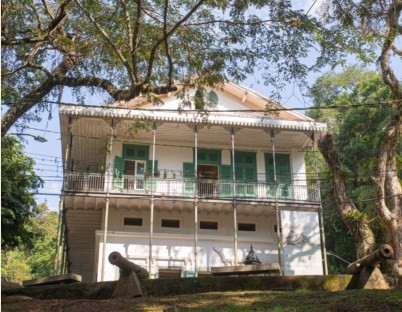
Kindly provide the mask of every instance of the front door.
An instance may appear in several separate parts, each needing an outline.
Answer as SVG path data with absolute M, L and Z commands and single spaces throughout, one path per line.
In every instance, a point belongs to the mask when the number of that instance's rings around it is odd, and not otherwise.
M 145 161 L 129 160 L 125 160 L 124 167 L 124 189 L 133 190 L 143 190 L 145 186 L 145 173 L 146 163 Z
M 200 196 L 204 196 L 211 197 L 218 195 L 218 186 L 217 182 L 219 175 L 219 166 L 213 165 L 198 165 L 197 168 L 197 172 L 199 181 L 198 190 Z

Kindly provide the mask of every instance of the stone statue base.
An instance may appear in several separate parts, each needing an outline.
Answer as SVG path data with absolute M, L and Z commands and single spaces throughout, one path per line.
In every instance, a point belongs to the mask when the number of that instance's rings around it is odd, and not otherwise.
M 143 294 L 141 286 L 139 279 L 135 273 L 133 272 L 129 272 L 131 273 L 126 276 L 121 276 L 116 286 L 112 296 L 115 297 L 131 297 L 129 298 L 138 297 L 143 297 Z
M 363 267 L 360 272 L 359 275 L 357 287 L 359 289 L 390 289 L 390 288 L 383 275 L 378 267 L 372 268 L 367 267 Z

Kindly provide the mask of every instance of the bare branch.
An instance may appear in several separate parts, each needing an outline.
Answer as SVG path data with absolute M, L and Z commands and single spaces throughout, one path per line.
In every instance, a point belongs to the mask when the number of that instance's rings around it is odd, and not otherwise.
M 206 25 L 211 24 L 219 24 L 221 23 L 233 25 L 241 25 L 248 26 L 264 24 L 272 22 L 281 22 L 278 20 L 263 20 L 252 22 L 236 22 L 228 20 L 209 20 L 211 21 L 206 21 L 194 23 L 187 23 L 182 25 L 182 27 L 189 27 Z
M 153 14 L 152 13 L 156 13 L 154 12 L 151 13 L 150 11 L 144 7 L 142 7 L 142 11 L 148 16 L 158 23 L 162 25 L 163 24 L 163 20 L 158 18 L 158 17 Z
M 51 7 L 49 5 L 47 1 L 48 0 L 42 0 L 42 2 L 48 15 L 53 19 L 54 19 L 55 14 Z
M 30 5 L 31 9 L 32 9 L 37 20 L 38 26 L 37 26 L 39 30 L 42 30 L 42 22 L 40 17 L 36 9 L 35 5 L 31 4 Z
M 121 3 L 123 7 L 126 20 L 126 26 L 125 24 L 127 31 L 128 41 L 131 53 L 133 50 L 133 34 L 131 24 L 131 20 L 127 5 L 125 1 L 126 0 L 120 0 Z
M 138 61 L 138 50 L 140 34 L 141 25 L 142 9 L 142 0 L 137 0 L 136 2 L 137 6 L 136 17 L 134 28 L 133 39 L 132 38 L 133 47 L 131 51 L 132 55 L 132 61 L 134 73 L 134 77 L 135 77 L 137 84 L 140 80 L 139 68 Z
M 25 69 L 26 68 L 32 68 L 43 71 L 48 77 L 51 77 L 51 73 L 44 67 L 40 65 L 29 62 L 26 62 L 25 64 L 15 69 L 14 71 L 10 72 L 2 73 L 1 76 L 3 77 L 10 76 L 16 73 L 21 70 Z
M 135 83 L 135 78 L 133 75 L 132 69 L 123 54 L 113 42 L 109 36 L 103 28 L 97 23 L 95 19 L 89 11 L 83 6 L 79 0 L 74 0 L 77 4 L 92 23 L 95 27 L 101 34 L 103 37 L 112 48 L 125 67 L 132 83 Z
M 150 80 L 152 74 L 154 62 L 156 54 L 156 52 L 161 43 L 162 43 L 169 38 L 168 37 L 172 35 L 178 27 L 179 27 L 192 16 L 195 11 L 205 2 L 205 0 L 201 0 L 196 3 L 196 5 L 180 20 L 160 39 L 156 42 L 151 51 L 151 52 L 148 65 L 148 69 L 146 77 L 144 80 L 143 84 L 148 83 Z
M 170 87 L 173 83 L 173 63 L 169 50 L 167 31 L 167 22 L 168 2 L 170 1 L 166 0 L 165 0 L 164 15 L 164 25 L 163 29 L 165 40 L 164 39 L 165 44 L 165 48 L 166 54 L 168 61 L 169 65 L 168 74 L 168 84 Z
M 397 49 L 394 44 L 391 48 L 393 52 L 402 57 L 402 50 Z

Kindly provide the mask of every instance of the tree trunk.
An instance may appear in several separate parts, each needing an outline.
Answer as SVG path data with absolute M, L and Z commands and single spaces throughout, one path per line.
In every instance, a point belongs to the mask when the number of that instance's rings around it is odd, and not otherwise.
M 364 214 L 357 209 L 353 203 L 348 193 L 344 176 L 339 159 L 334 149 L 333 144 L 332 135 L 327 134 L 318 141 L 318 146 L 332 174 L 332 184 L 331 197 L 341 215 L 342 219 L 356 239 L 357 258 L 362 258 L 375 250 L 375 241 L 373 233 L 370 228 L 367 220 Z
M 377 168 L 375 176 L 372 178 L 376 195 L 376 210 L 385 227 L 385 231 L 386 243 L 392 246 L 394 250 L 394 259 L 387 262 L 386 272 L 398 279 L 402 274 L 402 209 L 401 204 L 402 188 L 397 175 L 396 158 L 396 146 L 401 130 L 400 110 L 402 106 L 399 106 L 380 139 L 377 155 Z

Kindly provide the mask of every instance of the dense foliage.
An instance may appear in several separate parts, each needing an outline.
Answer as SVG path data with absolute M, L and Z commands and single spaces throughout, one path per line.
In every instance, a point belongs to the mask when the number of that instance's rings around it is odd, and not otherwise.
M 3 279 L 16 282 L 52 275 L 54 268 L 56 250 L 57 232 L 58 213 L 50 210 L 45 204 L 40 204 L 35 212 L 35 215 L 29 218 L 29 222 L 25 225 L 28 232 L 30 232 L 33 238 L 31 247 L 25 245 L 6 251 L 2 251 L 1 266 L 1 274 Z
M 322 107 L 323 109 L 310 110 L 308 114 L 313 118 L 327 122 L 333 136 L 334 146 L 337 151 L 342 162 L 350 194 L 358 210 L 362 212 L 365 219 L 370 222 L 370 226 L 375 234 L 377 244 L 384 243 L 383 225 L 376 216 L 375 201 L 375 194 L 372 183 L 371 178 L 375 171 L 375 165 L 379 139 L 392 114 L 392 106 L 389 102 L 391 95 L 389 90 L 382 81 L 380 76 L 373 72 L 365 71 L 356 67 L 351 67 L 340 73 L 329 73 L 319 77 L 311 89 L 311 97 L 316 108 Z M 322 197 L 323 198 L 326 244 L 328 251 L 350 262 L 356 260 L 356 242 L 352 234 L 343 222 L 330 195 L 330 190 L 333 186 L 330 177 L 330 173 L 321 155 L 318 156 L 318 167 L 320 172 Z M 335 273 L 340 272 L 345 273 L 346 264 L 330 254 L 329 258 L 330 272 Z M 399 140 L 398 151 L 398 172 L 402 179 L 402 140 Z M 308 163 L 313 167 L 313 159 L 308 154 Z M 325 107 L 336 105 L 342 108 L 330 109 Z M 361 106 L 347 107 L 353 104 L 358 104 Z
M 2 250 L 12 249 L 23 244 L 29 246 L 32 244 L 34 237 L 32 230 L 27 226 L 27 222 L 36 212 L 36 204 L 34 194 L 42 184 L 42 179 L 34 172 L 34 160 L 23 153 L 23 146 L 14 136 L 7 136 L 2 139 L 1 145 L 1 240 Z
M 155 95 L 197 84 L 211 85 L 219 83 L 227 79 L 242 80 L 257 70 L 261 73 L 260 79 L 262 83 L 275 86 L 275 93 L 280 95 L 280 88 L 290 81 L 296 81 L 301 85 L 309 71 L 320 69 L 323 65 L 336 63 L 350 51 L 356 51 L 367 59 L 369 54 L 364 43 L 365 38 L 340 31 L 338 26 L 325 27 L 314 17 L 301 10 L 295 9 L 291 1 L 255 0 L 248 1 L 238 0 L 199 1 L 191 0 L 83 1 L 77 0 L 25 2 L 27 1 L 2 1 L 2 102 L 8 104 L 10 108 L 3 117 L 2 136 L 20 117 L 37 118 L 37 113 L 47 106 L 46 100 L 57 100 L 65 87 L 71 87 L 78 100 L 83 102 L 88 92 L 100 92 L 106 101 L 115 100 L 127 101 L 143 95 L 149 100 L 158 101 Z M 314 50 L 315 60 L 311 54 L 308 64 L 304 59 Z M 32 107 L 36 108 L 25 115 Z

